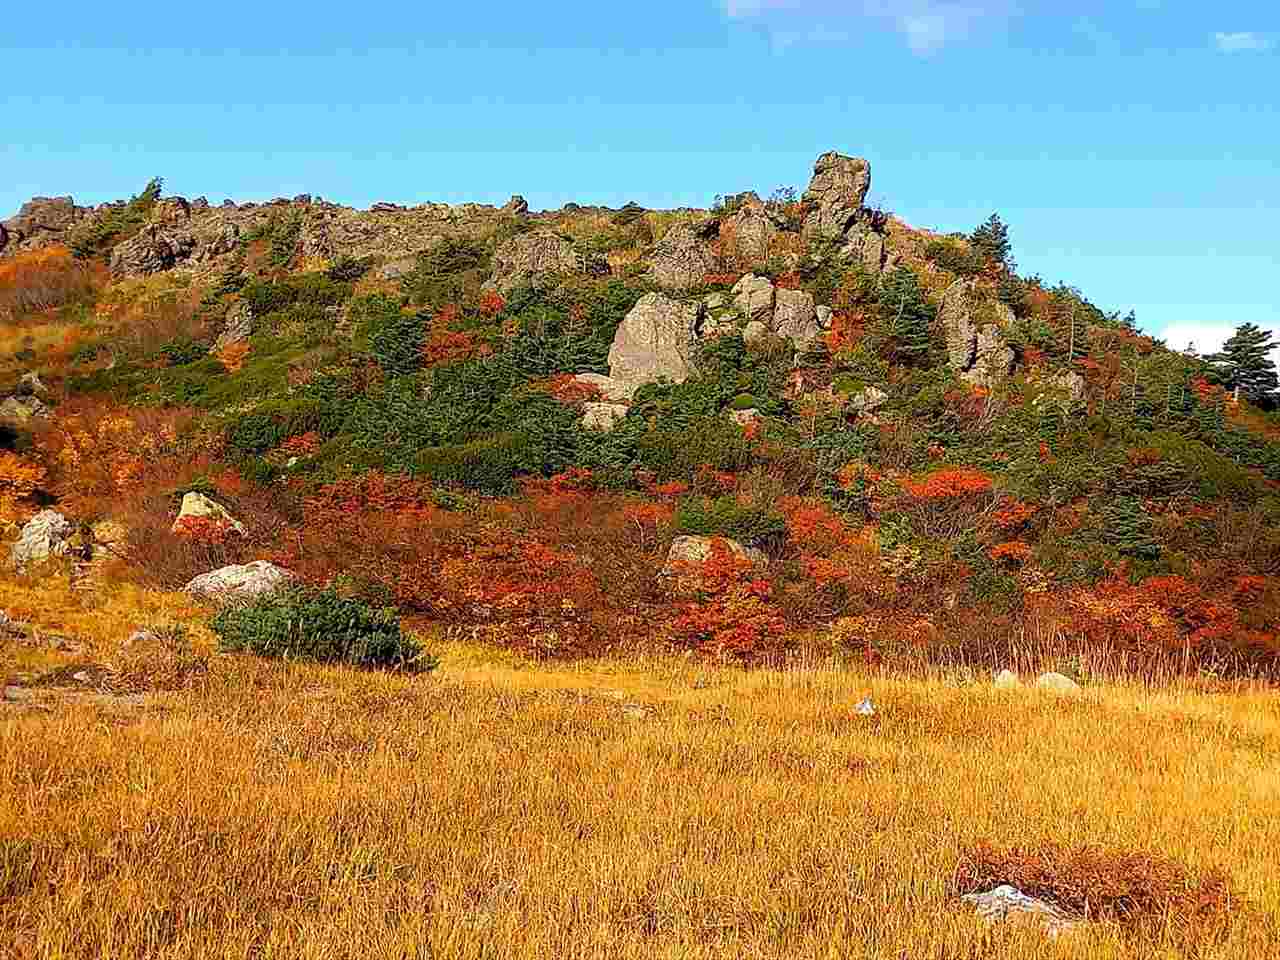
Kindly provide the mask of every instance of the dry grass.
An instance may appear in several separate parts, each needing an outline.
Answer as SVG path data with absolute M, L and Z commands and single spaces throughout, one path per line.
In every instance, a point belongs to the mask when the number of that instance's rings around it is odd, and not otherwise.
M 898 679 L 816 664 L 798 670 L 741 672 L 668 657 L 541 667 L 475 646 L 435 643 L 445 662 L 437 675 L 413 678 L 218 656 L 181 691 L 153 695 L 141 711 L 69 702 L 50 712 L 0 712 L 0 955 L 79 957 L 746 957 L 1266 957 L 1280 949 L 1280 883 L 1272 853 L 1280 847 L 1280 702 L 1273 693 L 1243 688 L 1225 695 L 1109 685 L 1075 700 L 925 679 Z M 1075 905 L 1121 891 L 1145 920 L 1133 925 L 1119 908 L 1094 914 L 1115 917 L 1050 941 L 1032 929 L 989 928 L 954 903 L 958 879 L 1017 879 Z M 191 619 L 180 598 L 139 592 L 99 597 L 57 616 L 58 587 L 0 582 L 0 607 L 90 635 L 95 656 L 109 657 L 140 619 Z M 1199 898 L 1175 893 L 1215 892 L 1215 923 L 1192 925 Z M 880 714 L 860 720 L 849 709 L 869 692 Z

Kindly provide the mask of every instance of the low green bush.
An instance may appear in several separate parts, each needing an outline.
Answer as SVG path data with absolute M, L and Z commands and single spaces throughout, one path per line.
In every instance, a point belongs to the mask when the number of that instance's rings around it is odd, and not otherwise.
M 987 265 L 987 260 L 981 253 L 961 241 L 948 239 L 930 241 L 925 248 L 925 257 L 943 269 L 961 277 L 975 276 L 983 272 Z
M 361 601 L 342 598 L 334 589 L 319 591 L 298 587 L 261 597 L 248 604 L 225 607 L 210 622 L 224 652 L 247 652 L 267 657 L 375 667 L 388 667 L 424 671 L 433 669 L 439 661 L 425 653 L 416 641 L 402 632 L 397 616 L 390 609 L 376 610 Z
M 167 366 L 180 366 L 193 363 L 206 357 L 211 352 L 208 344 L 184 336 L 175 338 L 161 346 L 158 352 L 159 356 L 164 359 Z
M 681 502 L 675 517 L 675 527 L 682 534 L 729 537 L 744 543 L 755 544 L 784 541 L 787 531 L 785 518 L 777 511 L 762 505 L 742 502 L 735 496 L 727 495 L 715 498 L 690 497 Z

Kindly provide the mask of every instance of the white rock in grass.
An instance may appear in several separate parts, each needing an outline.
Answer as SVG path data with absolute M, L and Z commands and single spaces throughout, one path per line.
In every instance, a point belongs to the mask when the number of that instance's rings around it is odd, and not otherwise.
M 195 577 L 183 588 L 183 592 L 204 598 L 225 602 L 250 600 L 276 591 L 285 587 L 295 579 L 292 573 L 267 561 L 259 560 L 247 564 L 226 566 Z
M 979 916 L 992 921 L 1001 921 L 1011 917 L 1024 916 L 1043 923 L 1050 936 L 1055 937 L 1062 931 L 1077 925 L 1078 921 L 1055 905 L 1023 893 L 1015 887 L 1006 884 L 985 892 L 964 895 L 961 899 L 974 907 Z
M 242 535 L 246 534 L 246 528 L 221 505 L 199 492 L 191 491 L 184 495 L 180 510 L 172 528 L 175 533 L 180 530 L 182 521 L 192 518 L 206 518 L 212 521 L 223 523 Z
M 1038 677 L 1035 684 L 1036 688 L 1058 694 L 1075 694 L 1081 692 L 1081 687 L 1074 681 L 1061 673 L 1049 672 Z
M 868 696 L 858 703 L 854 708 L 855 714 L 859 716 L 873 716 L 876 712 L 872 699 Z
M 1008 669 L 1004 669 L 994 678 L 994 687 L 997 689 L 1016 689 L 1021 687 L 1022 685 L 1017 675 Z

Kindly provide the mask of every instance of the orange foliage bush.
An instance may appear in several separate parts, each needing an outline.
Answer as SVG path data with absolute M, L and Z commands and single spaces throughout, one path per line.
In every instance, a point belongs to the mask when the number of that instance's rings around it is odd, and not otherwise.
M 89 296 L 105 281 L 100 268 L 96 269 L 76 260 L 69 249 L 63 246 L 49 246 L 37 250 L 21 253 L 0 262 L 0 313 L 8 312 L 12 315 L 50 310 Z
M 910 496 L 918 500 L 934 501 L 967 497 L 989 493 L 993 486 L 992 479 L 974 468 L 961 467 L 941 470 L 931 474 L 919 480 L 903 482 L 903 487 Z
M 478 307 L 481 314 L 487 318 L 494 317 L 505 309 L 506 303 L 502 296 L 497 291 L 491 290 L 487 290 L 479 297 Z
M 10 451 L 0 451 L 0 519 L 15 522 L 25 521 L 34 510 L 30 500 L 46 481 L 47 472 L 44 467 Z
M 603 400 L 603 393 L 597 385 L 578 381 L 573 373 L 561 373 L 545 380 L 538 381 L 533 384 L 534 388 L 551 396 L 558 401 L 567 405 L 579 405 L 586 402 Z
M 241 368 L 250 351 L 250 344 L 246 341 L 239 341 L 228 345 L 216 354 L 216 358 L 228 373 L 237 373 Z
M 1012 541 L 1000 544 L 991 548 L 988 553 L 991 559 L 998 564 L 1006 564 L 1016 566 L 1020 566 L 1028 562 L 1032 556 L 1032 549 L 1027 543 L 1020 541 Z
M 687 566 L 673 572 L 685 583 L 692 582 L 697 598 L 683 605 L 670 630 L 676 642 L 691 646 L 703 653 L 714 657 L 757 660 L 776 650 L 786 629 L 786 622 L 773 600 L 774 586 L 769 580 L 756 576 L 751 561 L 734 553 L 723 539 L 714 538 L 711 543 L 711 554 L 700 564 Z

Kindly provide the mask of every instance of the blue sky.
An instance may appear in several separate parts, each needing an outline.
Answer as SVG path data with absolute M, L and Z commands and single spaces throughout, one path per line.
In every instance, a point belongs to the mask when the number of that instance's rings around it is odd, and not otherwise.
M 915 225 L 965 231 L 997 209 L 1010 225 L 1021 270 L 1076 285 L 1104 309 L 1135 310 L 1144 329 L 1208 348 L 1234 325 L 1248 320 L 1280 332 L 1280 5 L 1270 2 L 923 0 L 651 0 L 645 4 L 588 2 L 299 4 L 228 1 L 205 7 L 135 0 L 122 6 L 71 0 L 55 10 L 22 3 L 6 14 L 0 49 L 7 79 L 0 91 L 0 218 L 30 196 L 72 194 L 80 204 L 124 197 L 158 173 L 172 194 L 249 200 L 307 192 L 360 207 L 377 200 L 501 203 L 518 191 L 537 209 L 576 202 L 706 205 L 716 193 L 806 184 L 815 155 L 829 148 L 867 157 L 873 164 L 872 197 Z

